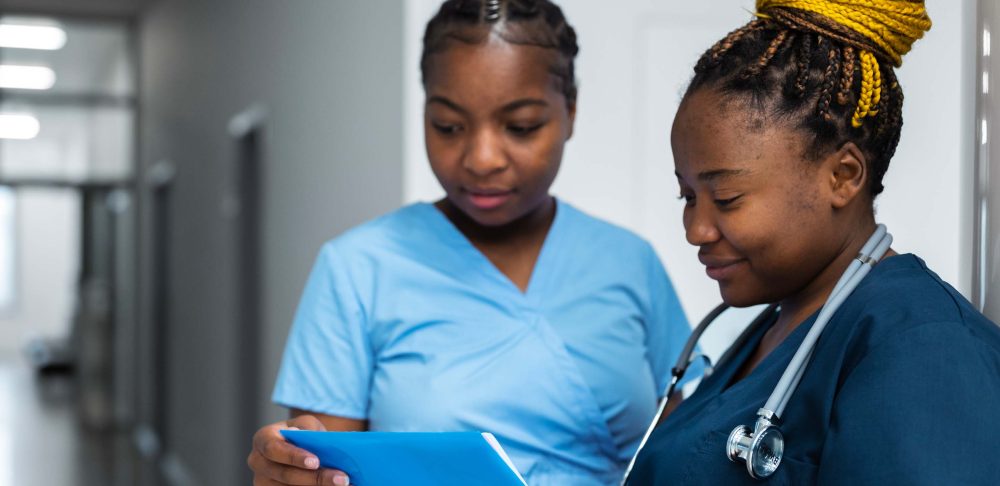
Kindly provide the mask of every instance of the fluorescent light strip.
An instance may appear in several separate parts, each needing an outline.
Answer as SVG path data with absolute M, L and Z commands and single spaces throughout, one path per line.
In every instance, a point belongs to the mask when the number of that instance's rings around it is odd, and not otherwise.
M 45 50 L 59 50 L 65 46 L 67 39 L 66 33 L 63 29 L 53 26 L 25 25 L 0 23 L 0 47 Z
M 34 116 L 21 114 L 0 114 L 0 139 L 27 140 L 35 138 L 40 133 L 40 123 Z
M 33 90 L 47 90 L 52 88 L 55 82 L 56 78 L 54 71 L 48 67 L 38 66 L 0 65 L 0 88 L 30 89 Z

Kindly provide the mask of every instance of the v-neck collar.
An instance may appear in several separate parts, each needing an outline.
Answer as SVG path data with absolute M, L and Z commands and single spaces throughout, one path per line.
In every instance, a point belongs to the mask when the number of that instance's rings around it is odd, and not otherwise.
M 478 262 L 479 267 L 483 268 L 490 278 L 502 282 L 502 285 L 523 298 L 530 298 L 538 292 L 538 288 L 544 286 L 544 280 L 547 274 L 548 260 L 551 259 L 552 247 L 558 246 L 557 242 L 562 232 L 561 227 L 568 208 L 559 198 L 553 197 L 555 204 L 555 214 L 533 267 L 526 289 L 523 291 L 462 233 L 446 215 L 432 203 L 424 202 L 419 204 L 432 214 L 431 219 L 436 222 L 440 232 L 440 236 L 462 251 L 469 260 Z
M 817 310 L 798 326 L 776 347 L 766 356 L 745 376 L 740 380 L 735 382 L 731 381 L 755 351 L 767 332 L 777 321 L 779 316 L 778 311 L 748 340 L 741 351 L 734 358 L 731 364 L 726 366 L 726 371 L 720 378 L 718 393 L 723 394 L 741 386 L 741 384 L 751 382 L 774 366 L 776 361 L 787 362 L 799 347 L 818 316 L 820 310 Z

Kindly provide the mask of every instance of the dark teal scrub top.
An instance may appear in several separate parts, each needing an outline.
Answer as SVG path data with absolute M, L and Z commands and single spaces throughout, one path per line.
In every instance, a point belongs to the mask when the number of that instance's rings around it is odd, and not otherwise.
M 1000 485 L 1000 454 L 996 446 L 1000 440 L 1000 330 L 914 255 L 898 255 L 881 261 L 839 309 L 820 338 L 813 357 L 782 418 L 786 449 L 783 461 L 774 476 L 764 481 L 750 479 L 744 463 L 730 462 L 726 455 L 726 441 L 731 429 L 741 424 L 753 427 L 758 409 L 764 404 L 815 319 L 815 315 L 801 325 L 743 380 L 732 383 L 735 373 L 753 352 L 770 323 L 759 328 L 728 362 L 722 364 L 657 429 L 639 457 L 630 485 L 844 484 L 849 485 Z

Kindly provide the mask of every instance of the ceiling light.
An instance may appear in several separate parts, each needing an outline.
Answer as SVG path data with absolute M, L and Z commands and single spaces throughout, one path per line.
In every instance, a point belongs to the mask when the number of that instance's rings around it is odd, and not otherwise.
M 6 23 L 0 23 L 0 47 L 9 48 L 35 49 L 44 50 L 58 50 L 64 47 L 67 39 L 66 33 L 61 27 L 42 25 L 26 25 Z
M 38 134 L 40 130 L 40 123 L 34 116 L 21 114 L 0 114 L 0 139 L 29 140 L 35 138 Z
M 48 67 L 36 66 L 0 65 L 0 88 L 10 88 L 40 90 L 46 90 L 52 88 L 55 82 L 56 77 L 54 71 Z

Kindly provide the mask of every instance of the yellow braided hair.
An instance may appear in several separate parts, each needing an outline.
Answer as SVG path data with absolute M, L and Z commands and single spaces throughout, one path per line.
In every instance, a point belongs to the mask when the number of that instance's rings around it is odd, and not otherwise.
M 862 89 L 852 121 L 854 127 L 861 127 L 865 117 L 874 117 L 878 112 L 877 107 L 881 97 L 881 71 L 876 54 L 882 54 L 897 67 L 901 65 L 903 55 L 909 52 L 914 42 L 930 29 L 932 24 L 922 0 L 756 0 L 757 16 L 770 19 L 770 12 L 779 9 L 791 9 L 814 13 L 851 30 L 866 38 L 883 52 L 876 53 L 861 49 L 858 54 L 861 61 Z

